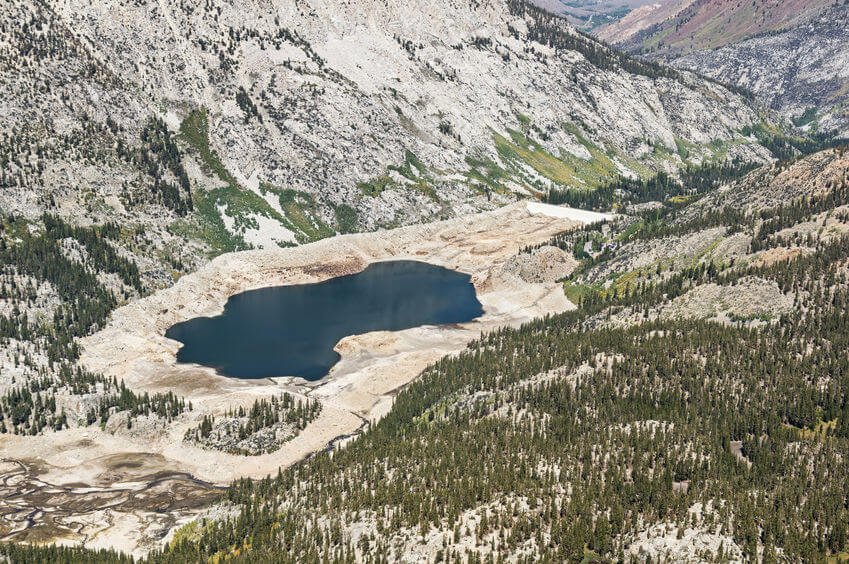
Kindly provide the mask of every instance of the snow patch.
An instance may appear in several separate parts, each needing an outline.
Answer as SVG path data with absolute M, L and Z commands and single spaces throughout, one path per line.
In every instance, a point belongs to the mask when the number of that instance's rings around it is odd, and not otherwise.
M 278 246 L 278 243 L 297 243 L 294 233 L 276 220 L 262 215 L 255 214 L 251 217 L 259 225 L 259 229 L 253 229 L 249 228 L 244 231 L 244 240 L 256 248 L 274 248 Z
M 552 217 L 569 219 L 575 221 L 579 221 L 588 224 L 612 220 L 615 215 L 595 212 L 573 208 L 559 206 L 537 202 L 528 202 L 527 205 L 528 212 L 532 214 L 540 214 Z

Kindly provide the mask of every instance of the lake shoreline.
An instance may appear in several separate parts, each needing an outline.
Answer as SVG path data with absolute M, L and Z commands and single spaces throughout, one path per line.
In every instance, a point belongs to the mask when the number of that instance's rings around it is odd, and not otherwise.
M 377 331 L 394 332 L 427 325 L 448 325 L 471 321 L 484 313 L 469 275 L 419 261 L 396 260 L 370 263 L 362 272 L 329 279 L 318 283 L 275 286 L 253 290 L 230 296 L 220 316 L 195 318 L 170 326 L 165 333 L 165 337 L 181 343 L 176 357 L 179 363 L 194 363 L 213 368 L 222 376 L 250 380 L 291 376 L 308 381 L 320 381 L 342 357 L 333 349 L 342 338 Z
M 225 485 L 239 477 L 264 477 L 324 449 L 342 436 L 345 443 L 390 410 L 395 395 L 432 363 L 446 355 L 458 353 L 482 333 L 504 326 L 516 326 L 533 318 L 574 308 L 558 283 L 528 283 L 501 268 L 524 247 L 545 243 L 554 234 L 583 224 L 563 216 L 563 208 L 535 208 L 533 214 L 524 201 L 491 212 L 434 223 L 372 233 L 339 236 L 296 248 L 249 251 L 222 255 L 192 274 L 186 275 L 173 286 L 116 310 L 106 328 L 83 340 L 82 361 L 87 368 L 124 382 L 131 390 L 150 393 L 172 391 L 193 403 L 194 411 L 179 416 L 167 427 L 136 425 L 129 431 L 124 426 L 76 428 L 34 437 L 10 436 L 5 445 L 8 458 L 40 461 L 40 481 L 55 485 L 84 483 L 110 470 L 100 462 L 116 455 L 158 457 L 173 469 L 213 484 Z M 418 327 L 397 332 L 382 331 L 346 337 L 333 347 L 342 357 L 325 378 L 311 384 L 291 377 L 246 381 L 217 375 L 211 368 L 176 363 L 178 343 L 163 336 L 170 325 L 195 317 L 219 315 L 230 296 L 244 291 L 272 286 L 311 283 L 361 271 L 371 263 L 403 259 L 420 261 L 470 274 L 485 314 L 474 321 L 451 326 Z M 182 436 L 206 414 L 217 414 L 285 391 L 322 402 L 321 414 L 306 429 L 273 453 L 248 457 L 207 450 L 185 443 Z M 116 536 L 106 531 L 86 531 L 87 546 L 106 546 L 141 553 L 170 538 L 137 525 L 134 533 Z M 112 521 L 125 523 L 144 521 L 140 514 L 114 516 Z

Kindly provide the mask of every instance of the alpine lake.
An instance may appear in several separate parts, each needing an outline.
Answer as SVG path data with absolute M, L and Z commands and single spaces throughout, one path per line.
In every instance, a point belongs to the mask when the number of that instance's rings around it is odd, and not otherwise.
M 441 267 L 418 261 L 375 262 L 359 273 L 330 279 L 319 283 L 264 288 L 240 293 L 229 298 L 221 316 L 196 318 L 171 326 L 165 336 L 183 344 L 177 355 L 178 362 L 193 363 L 214 368 L 219 374 L 240 379 L 255 379 L 289 376 L 315 382 L 325 376 L 341 357 L 333 348 L 343 337 L 375 331 L 397 331 L 425 325 L 442 325 L 468 322 L 482 315 L 483 310 L 468 275 Z

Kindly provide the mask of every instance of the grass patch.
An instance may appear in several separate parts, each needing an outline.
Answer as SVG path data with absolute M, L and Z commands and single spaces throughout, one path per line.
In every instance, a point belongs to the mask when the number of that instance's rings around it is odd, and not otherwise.
M 586 297 L 592 295 L 596 295 L 603 293 L 603 289 L 598 285 L 590 285 L 566 281 L 563 286 L 566 297 L 573 303 L 577 305 Z
M 190 522 L 176 530 L 173 538 L 170 544 L 173 546 L 177 546 L 182 542 L 196 542 L 200 537 L 202 531 L 198 521 L 190 521 Z
M 357 211 L 352 207 L 346 204 L 340 204 L 334 208 L 337 230 L 341 233 L 352 233 L 357 230 L 358 216 Z
M 470 167 L 463 175 L 468 179 L 470 185 L 482 193 L 488 190 L 497 193 L 506 193 L 510 192 L 505 183 L 511 179 L 511 174 L 492 160 L 487 158 L 478 158 L 467 156 L 465 160 Z M 482 185 L 486 189 L 481 189 Z
M 427 178 L 427 167 L 411 151 L 407 150 L 405 153 L 405 158 L 403 163 L 399 166 L 389 165 L 389 169 L 397 172 L 406 178 L 412 181 L 416 181 L 423 177 Z
M 168 228 L 171 233 L 189 239 L 204 241 L 210 248 L 212 256 L 228 252 L 251 249 L 241 235 L 231 233 L 227 228 L 215 204 L 215 198 L 210 196 L 205 190 L 197 190 L 193 196 L 195 211 L 194 216 L 190 219 L 179 219 L 171 223 Z
M 283 223 L 284 219 L 262 197 L 251 191 L 242 189 L 234 185 L 223 187 L 206 191 L 206 196 L 215 206 L 223 206 L 225 214 L 234 219 L 234 227 L 240 231 L 249 228 L 254 230 L 259 229 L 259 225 L 254 216 L 261 215 L 277 220 Z
M 270 193 L 277 195 L 280 207 L 285 217 L 281 217 L 275 212 L 278 219 L 287 229 L 294 232 L 299 243 L 314 241 L 334 235 L 334 230 L 321 219 L 318 205 L 310 194 L 300 191 L 279 188 L 267 183 L 260 183 L 260 190 L 263 194 Z
M 420 191 L 435 201 L 439 201 L 439 198 L 433 186 L 433 178 L 429 175 L 427 166 L 417 158 L 415 154 L 406 149 L 403 163 L 399 166 L 390 165 L 388 169 L 396 172 L 413 183 L 412 187 Z
M 672 197 L 667 200 L 667 202 L 675 206 L 684 206 L 691 202 L 700 198 L 702 194 L 693 194 L 689 195 L 677 195 Z
M 817 118 L 817 114 L 816 107 L 809 107 L 800 115 L 792 119 L 792 121 L 796 127 L 802 127 L 811 123 Z
M 387 173 L 365 182 L 358 182 L 357 186 L 364 196 L 377 197 L 385 190 L 399 188 L 412 188 L 420 191 L 435 201 L 439 201 L 438 195 L 433 185 L 433 178 L 429 175 L 427 166 L 411 151 L 407 150 L 401 165 L 389 165 L 386 170 L 395 172 L 410 181 L 411 185 L 396 183 Z
M 585 138 L 576 127 L 570 124 L 565 124 L 564 129 L 574 136 L 579 143 L 586 148 L 591 155 L 589 159 L 582 159 L 562 149 L 559 155 L 554 155 L 548 151 L 537 141 L 516 130 L 508 129 L 509 138 L 498 134 L 494 134 L 495 146 L 500 158 L 511 170 L 514 179 L 518 177 L 522 180 L 521 184 L 541 190 L 540 186 L 527 176 L 527 166 L 539 175 L 558 185 L 594 189 L 615 179 L 618 173 L 617 168 L 606 152 Z
M 516 113 L 517 117 L 523 128 L 526 129 L 530 127 L 531 123 L 531 119 L 527 116 L 526 115 L 521 113 Z
M 365 182 L 358 182 L 356 185 L 364 196 L 376 197 L 385 190 L 394 186 L 394 181 L 386 174 Z
M 229 173 L 221 162 L 218 156 L 209 146 L 209 132 L 208 117 L 206 108 L 201 108 L 192 111 L 183 121 L 180 126 L 181 138 L 197 151 L 202 163 L 207 170 L 217 176 L 226 183 L 234 185 L 238 184 L 234 177 Z
M 615 237 L 613 241 L 619 242 L 626 241 L 633 235 L 641 231 L 646 224 L 645 218 L 640 220 L 632 223 L 624 230 Z M 661 225 L 661 221 L 658 220 L 656 224 Z
M 636 281 L 642 276 L 646 276 L 653 270 L 649 267 L 645 268 L 621 273 L 615 273 L 609 278 L 612 282 L 607 290 L 603 290 L 603 295 L 610 295 L 623 294 L 630 289 L 633 290 L 636 285 Z
M 260 215 L 279 221 L 285 225 L 285 219 L 261 197 L 255 193 L 241 188 L 235 178 L 225 167 L 216 153 L 209 146 L 209 120 L 206 108 L 200 108 L 192 111 L 182 122 L 180 128 L 180 138 L 195 151 L 205 172 L 215 175 L 227 185 L 207 190 L 195 189 L 193 196 L 195 207 L 194 219 L 176 220 L 169 228 L 173 233 L 190 238 L 203 240 L 211 247 L 213 254 L 243 250 L 251 248 L 240 233 L 249 228 L 254 229 L 260 228 L 254 216 Z M 235 233 L 228 230 L 220 212 L 222 207 L 225 214 L 234 219 L 233 228 Z
M 698 147 L 694 144 L 676 136 L 675 139 L 677 153 L 682 161 L 687 161 L 690 155 L 690 151 Z
M 835 419 L 828 421 L 820 421 L 811 427 L 801 428 L 795 425 L 788 423 L 783 424 L 785 428 L 791 429 L 797 432 L 800 439 L 819 441 L 825 439 L 830 431 L 836 427 L 837 419 Z
M 30 223 L 22 216 L 11 215 L 0 218 L 0 234 L 6 235 L 11 240 L 21 240 L 30 233 L 29 228 Z
M 707 256 L 715 251 L 724 238 L 720 237 L 715 239 L 700 253 L 695 256 L 691 262 L 690 266 L 691 268 L 697 266 L 700 261 Z
M 837 419 L 829 421 L 821 421 L 812 429 L 801 429 L 799 432 L 802 437 L 808 439 L 820 439 L 825 437 L 828 433 L 836 427 Z

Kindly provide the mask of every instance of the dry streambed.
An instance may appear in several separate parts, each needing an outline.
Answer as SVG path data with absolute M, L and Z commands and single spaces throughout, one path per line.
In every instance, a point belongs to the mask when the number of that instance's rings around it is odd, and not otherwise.
M 131 389 L 142 392 L 173 391 L 191 401 L 195 409 L 167 425 L 153 423 L 67 430 L 36 437 L 4 436 L 2 527 L 0 535 L 21 540 L 44 541 L 55 539 L 141 552 L 166 538 L 169 530 L 194 515 L 215 496 L 216 488 L 238 477 L 260 477 L 356 434 L 387 411 L 395 394 L 433 361 L 463 349 L 469 341 L 498 326 L 515 325 L 547 313 L 573 308 L 557 283 L 519 275 L 504 264 L 523 247 L 545 242 L 556 233 L 603 216 L 520 202 L 489 213 L 381 232 L 335 237 L 297 248 L 251 251 L 220 256 L 172 287 L 118 309 L 106 329 L 84 340 L 83 361 L 89 368 L 124 381 Z M 209 368 L 176 363 L 177 343 L 163 336 L 172 324 L 195 317 L 219 314 L 230 295 L 261 287 L 318 282 L 335 276 L 356 273 L 372 262 L 401 259 L 422 261 L 471 274 L 485 314 L 472 322 L 448 326 L 425 326 L 397 332 L 377 332 L 343 338 L 336 347 L 342 358 L 326 377 L 316 382 L 283 377 L 253 381 L 222 377 Z M 322 401 L 321 415 L 302 432 L 273 453 L 248 457 L 202 449 L 182 441 L 186 430 L 196 425 L 204 414 L 221 414 L 229 408 L 251 405 L 256 399 L 279 394 L 284 391 Z
M 93 548 L 117 546 L 139 553 L 152 548 L 174 528 L 192 518 L 198 510 L 212 502 L 220 495 L 221 489 L 200 481 L 185 473 L 174 471 L 168 461 L 158 455 L 125 453 L 92 460 L 89 465 L 94 472 L 83 481 L 68 481 L 78 478 L 74 474 L 56 475 L 54 469 L 37 460 L 5 460 L 0 463 L 0 534 L 4 540 L 29 543 L 57 542 L 61 543 L 84 543 Z

